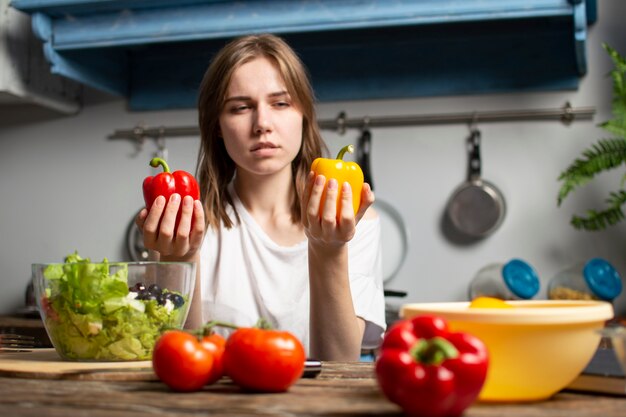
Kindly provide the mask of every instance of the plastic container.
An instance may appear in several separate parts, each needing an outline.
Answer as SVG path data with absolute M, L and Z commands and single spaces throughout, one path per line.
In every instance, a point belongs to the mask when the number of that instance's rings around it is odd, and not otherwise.
M 406 319 L 425 314 L 435 315 L 447 320 L 451 330 L 470 333 L 482 340 L 489 350 L 489 366 L 487 378 L 478 398 L 485 402 L 521 402 L 546 400 L 569 384 L 586 366 L 596 351 L 601 338 L 599 331 L 614 315 L 612 306 L 608 302 L 585 300 L 517 300 L 508 302 L 515 308 L 501 309 L 468 309 L 468 302 L 426 303 L 405 304 L 401 308 L 399 317 Z
M 471 282 L 469 288 L 469 295 L 470 301 L 481 296 L 493 297 L 505 300 L 525 300 L 533 298 L 538 292 L 540 288 L 540 282 L 538 276 L 533 267 L 526 262 L 520 259 L 513 259 L 506 263 L 496 263 L 488 265 L 479 270 Z
M 607 261 L 601 258 L 594 258 L 586 262 L 582 262 L 569 267 L 559 272 L 549 281 L 548 288 L 548 298 L 553 299 L 596 300 L 612 301 L 622 292 L 622 283 L 620 275 L 614 267 Z

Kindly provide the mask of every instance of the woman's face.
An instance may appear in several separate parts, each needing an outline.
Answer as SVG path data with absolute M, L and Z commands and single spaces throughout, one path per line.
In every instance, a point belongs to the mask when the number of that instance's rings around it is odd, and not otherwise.
M 299 109 L 294 104 L 274 63 L 267 58 L 259 57 L 241 66 L 234 71 L 227 90 L 225 103 L 219 118 L 221 133 L 227 152 L 237 166 L 239 174 L 270 175 L 287 171 L 291 173 L 291 163 L 301 149 L 303 117 Z

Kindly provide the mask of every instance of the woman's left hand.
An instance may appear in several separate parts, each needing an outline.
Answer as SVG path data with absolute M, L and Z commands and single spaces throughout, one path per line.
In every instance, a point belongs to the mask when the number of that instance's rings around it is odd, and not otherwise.
M 195 200 L 190 196 L 186 196 L 181 200 L 179 193 L 175 193 L 170 196 L 169 202 L 165 200 L 164 196 L 158 196 L 149 211 L 144 208 L 137 216 L 135 222 L 143 234 L 144 247 L 159 252 L 160 260 L 175 261 L 190 261 L 195 259 L 201 245 L 205 231 L 203 207 L 199 200 Z M 179 209 L 181 214 L 179 224 L 176 225 Z
M 374 195 L 368 183 L 364 184 L 361 193 L 360 206 L 358 212 L 354 214 L 352 200 L 352 190 L 348 182 L 340 184 L 332 178 L 327 181 L 323 175 L 316 176 L 314 172 L 310 172 L 307 181 L 302 203 L 302 218 L 306 235 L 310 241 L 322 243 L 329 245 L 341 246 L 352 239 L 356 230 L 356 225 L 364 215 L 367 210 L 375 201 Z M 341 199 L 341 213 L 337 213 L 337 200 L 339 194 Z M 325 187 L 327 193 L 322 200 Z M 321 205 L 323 209 L 320 216 Z

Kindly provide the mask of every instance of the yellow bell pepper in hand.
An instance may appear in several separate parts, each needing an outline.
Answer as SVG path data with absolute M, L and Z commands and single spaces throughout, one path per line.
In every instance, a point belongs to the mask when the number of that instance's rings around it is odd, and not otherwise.
M 316 175 L 322 175 L 326 177 L 327 181 L 332 178 L 338 181 L 339 192 L 337 200 L 337 218 L 339 218 L 341 213 L 341 192 L 343 183 L 348 182 L 352 190 L 352 202 L 355 215 L 360 207 L 361 193 L 364 181 L 364 176 L 360 167 L 357 163 L 343 161 L 345 152 L 354 153 L 354 145 L 347 145 L 340 150 L 336 159 L 320 158 L 315 159 L 311 165 L 311 169 Z M 320 217 L 322 215 L 326 194 L 326 187 L 322 196 L 322 203 L 320 207 Z

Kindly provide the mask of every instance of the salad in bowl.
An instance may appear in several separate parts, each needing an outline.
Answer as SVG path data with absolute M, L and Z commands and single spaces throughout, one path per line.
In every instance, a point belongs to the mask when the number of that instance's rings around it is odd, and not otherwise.
M 47 332 L 56 350 L 63 359 L 83 361 L 113 361 L 150 360 L 155 342 L 164 330 L 182 327 L 187 317 L 195 280 L 195 264 L 180 262 L 109 262 L 106 258 L 101 262 L 95 263 L 75 253 L 66 257 L 65 263 L 36 264 L 32 265 L 38 307 Z

